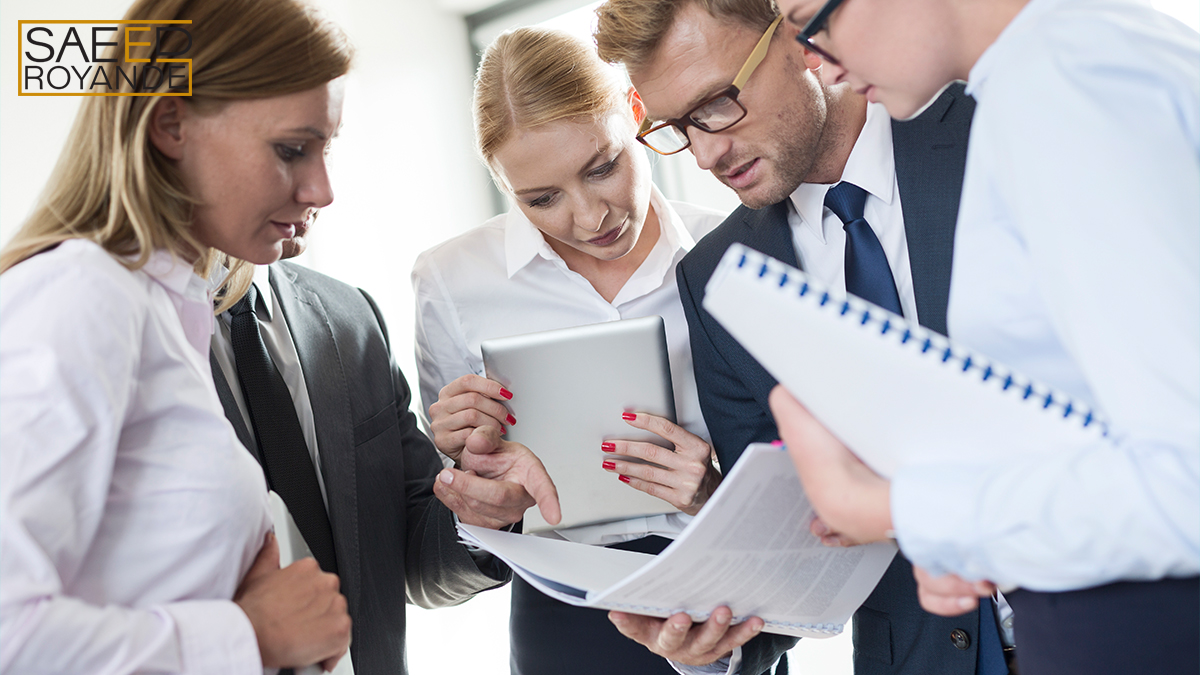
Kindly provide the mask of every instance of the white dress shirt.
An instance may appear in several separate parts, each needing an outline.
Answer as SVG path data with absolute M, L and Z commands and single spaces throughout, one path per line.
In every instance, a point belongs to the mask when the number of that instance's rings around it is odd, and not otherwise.
M 146 671 L 178 673 L 262 673 L 254 630 L 243 612 L 230 600 L 270 529 L 263 476 L 226 421 L 211 378 L 207 353 L 213 323 L 209 285 L 164 251 L 155 252 L 147 265 L 133 273 L 94 243 L 77 238 L 7 270 L 0 285 L 0 574 L 0 671 L 77 674 Z
M 1146 6 L 1118 0 L 1031 0 L 971 69 L 969 90 L 978 101 L 972 129 L 957 234 L 949 318 L 954 338 L 1103 411 L 1112 430 L 1107 441 L 1056 457 L 1018 458 L 997 467 L 963 463 L 911 466 L 892 479 L 892 514 L 901 547 L 914 563 L 932 570 L 1046 591 L 1077 589 L 1119 580 L 1193 576 L 1200 572 L 1200 41 L 1194 31 Z
M 652 189 L 651 204 L 659 218 L 661 235 L 645 259 L 610 304 L 579 274 L 571 270 L 518 208 L 514 209 L 423 253 L 416 261 L 412 275 L 416 302 L 416 356 L 422 399 L 421 413 L 428 426 L 428 409 L 444 386 L 465 374 L 485 375 L 480 344 L 487 339 L 659 314 L 664 320 L 679 425 L 708 441 L 709 437 L 699 406 L 691 358 L 687 324 L 678 295 L 674 268 L 698 238 L 715 228 L 726 215 L 683 203 L 669 203 L 656 188 Z M 674 537 L 691 519 L 683 514 L 673 514 L 557 531 L 564 537 L 584 543 L 611 544 L 653 534 Z
M 261 337 L 270 357 L 288 388 L 313 465 L 324 502 L 328 513 L 328 498 L 321 469 L 313 410 L 299 356 L 285 319 L 279 309 L 279 301 L 269 281 L 270 266 L 258 264 L 255 268 L 253 284 L 256 288 L 259 301 L 255 309 Z M 213 353 L 229 385 L 247 429 L 253 434 L 254 429 L 240 384 L 231 338 L 231 315 L 227 311 L 218 317 L 218 328 L 213 335 L 211 343 Z M 285 566 L 299 559 L 312 556 L 311 551 L 282 499 L 272 490 L 270 497 L 271 516 L 280 548 L 281 565 Z M 332 671 L 332 675 L 353 675 L 352 658 L 348 652 Z M 322 671 L 318 665 L 296 670 L 297 675 L 320 675 Z
M 884 250 L 897 290 L 904 316 L 910 321 L 917 322 L 916 305 L 898 183 L 896 179 L 890 116 L 881 104 L 868 104 L 866 120 L 849 156 L 840 181 L 852 183 L 868 192 L 863 214 Z M 803 183 L 790 195 L 788 219 L 796 252 L 803 269 L 833 291 L 845 292 L 845 225 L 824 203 L 826 192 L 838 184 Z

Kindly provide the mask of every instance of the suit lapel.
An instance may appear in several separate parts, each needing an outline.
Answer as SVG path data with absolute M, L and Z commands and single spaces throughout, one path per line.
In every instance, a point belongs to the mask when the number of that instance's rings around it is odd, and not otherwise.
M 353 606 L 357 606 L 359 588 L 357 494 L 352 411 L 346 375 L 326 310 L 319 297 L 299 283 L 294 272 L 282 265 L 271 265 L 270 280 L 297 351 L 313 411 L 318 448 L 343 590 Z
M 946 334 L 946 317 L 954 239 L 973 101 L 962 93 L 962 85 L 957 85 L 946 92 L 918 118 L 907 122 L 893 122 L 893 144 L 896 172 L 901 198 L 918 317 L 921 324 L 942 334 Z
M 749 210 L 743 222 L 749 231 L 743 239 L 744 244 L 761 252 L 776 258 L 794 267 L 799 267 L 791 230 L 788 221 L 788 201 L 785 200 L 765 208 L 757 210 Z
M 225 375 L 212 350 L 210 348 L 210 364 L 216 389 L 226 417 L 232 425 L 239 440 L 251 453 L 261 465 L 261 459 L 259 455 L 256 442 L 245 423 L 243 415 L 238 406 Z

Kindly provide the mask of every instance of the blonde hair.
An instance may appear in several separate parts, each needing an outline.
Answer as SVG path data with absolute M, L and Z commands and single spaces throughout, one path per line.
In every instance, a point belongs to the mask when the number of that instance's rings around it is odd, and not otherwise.
M 160 97 L 96 96 L 84 98 L 64 148 L 34 211 L 0 253 L 0 272 L 68 239 L 83 238 L 96 242 L 134 271 L 145 264 L 154 250 L 161 248 L 184 260 L 196 259 L 195 271 L 206 276 L 218 262 L 230 266 L 219 309 L 223 311 L 243 294 L 252 280 L 253 266 L 200 244 L 191 231 L 192 200 L 176 167 L 149 142 L 150 119 Z M 228 101 L 271 97 L 304 91 L 326 83 L 348 72 L 353 51 L 340 29 L 297 0 L 139 0 L 128 10 L 125 19 L 190 19 L 191 47 L 186 46 L 187 35 L 176 31 L 163 34 L 162 52 L 184 51 L 192 61 L 192 94 L 186 103 L 202 113 L 216 112 Z M 114 90 L 132 91 L 131 84 L 117 76 L 115 63 L 109 80 Z M 126 48 L 123 30 L 119 41 L 105 56 L 116 59 Z M 150 47 L 130 46 L 131 58 L 151 58 Z M 165 80 L 153 91 L 168 91 Z M 135 33 L 133 41 L 146 40 Z
M 661 41 L 672 26 L 680 9 L 690 3 L 714 17 L 731 20 L 761 32 L 780 14 L 773 0 L 608 0 L 596 10 L 598 20 L 594 36 L 600 58 L 609 63 L 621 63 L 632 70 L 642 66 L 652 59 Z
M 476 76 L 473 103 L 477 149 L 499 184 L 504 187 L 496 172 L 494 158 L 496 151 L 519 129 L 529 129 L 562 119 L 597 119 L 622 105 L 625 100 L 625 84 L 613 68 L 599 59 L 591 46 L 561 31 L 538 28 L 521 28 L 501 34 L 485 50 Z

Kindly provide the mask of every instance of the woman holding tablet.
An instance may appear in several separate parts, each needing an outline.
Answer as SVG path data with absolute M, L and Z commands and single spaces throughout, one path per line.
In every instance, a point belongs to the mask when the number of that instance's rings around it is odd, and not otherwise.
M 500 401 L 519 395 L 484 377 L 480 343 L 486 339 L 658 314 L 665 320 L 679 426 L 645 413 L 627 422 L 634 428 L 650 430 L 674 444 L 675 453 L 648 443 L 614 442 L 602 467 L 619 479 L 694 515 L 719 483 L 696 394 L 686 322 L 678 299 L 674 268 L 696 240 L 721 223 L 723 214 L 667 201 L 651 183 L 649 161 L 634 136 L 644 113 L 639 98 L 589 46 L 555 30 L 522 29 L 502 35 L 486 50 L 476 79 L 474 108 L 478 148 L 498 184 L 513 200 L 515 208 L 421 255 L 412 275 L 418 305 L 416 339 L 421 391 L 437 447 L 456 457 L 474 428 L 515 424 Z M 675 673 L 668 663 L 617 632 L 602 611 L 577 608 L 552 600 L 518 579 L 514 581 L 511 627 L 513 672 L 522 675 L 569 673 Z M 561 533 L 572 540 L 656 553 L 668 542 L 648 535 L 678 533 L 688 518 L 674 513 Z M 652 475 L 647 467 L 622 460 L 624 456 L 647 458 L 667 468 Z
M 279 570 L 279 550 L 272 535 L 263 472 L 228 424 L 211 379 L 209 345 L 214 320 L 212 288 L 204 277 L 221 261 L 272 263 L 296 227 L 333 199 L 323 160 L 326 141 L 341 121 L 342 81 L 352 55 L 343 33 L 294 0 L 143 0 L 129 9 L 126 19 L 191 20 L 195 39 L 178 30 L 162 35 L 162 51 L 188 51 L 192 96 L 98 96 L 86 98 L 40 203 L 0 256 L 0 551 L 0 672 L 77 673 L 111 672 L 262 673 L 264 667 L 334 666 L 349 644 L 350 622 L 336 576 L 323 573 L 311 558 Z M 230 305 L 249 284 L 249 275 L 233 273 L 219 303 Z M 150 50 L 121 39 L 107 56 L 151 57 Z

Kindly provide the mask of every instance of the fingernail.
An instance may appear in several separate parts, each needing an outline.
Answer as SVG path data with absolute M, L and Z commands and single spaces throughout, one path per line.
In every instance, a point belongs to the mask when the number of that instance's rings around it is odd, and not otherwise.
M 507 421 L 509 425 L 515 425 L 516 421 L 512 414 L 508 414 L 506 418 L 506 422 Z
M 726 616 L 722 613 L 714 616 L 716 622 L 720 625 L 725 625 L 729 623 L 731 618 Z
M 962 609 L 970 609 L 974 607 L 977 601 L 976 599 L 968 596 L 964 596 L 959 598 L 957 602 L 958 606 Z
M 502 435 L 505 435 L 507 430 L 506 431 L 506 427 L 504 425 L 500 425 L 500 430 Z
M 615 470 L 615 463 L 611 461 L 604 461 L 601 466 L 606 470 Z
M 688 631 L 688 625 L 675 623 L 673 622 L 668 622 L 668 625 L 674 630 L 681 633 Z
M 622 415 L 623 420 L 636 420 L 637 416 L 635 413 L 628 412 L 624 412 Z
M 752 634 L 757 634 L 762 630 L 764 626 L 755 624 L 757 625 L 752 626 L 751 629 Z
M 776 439 L 778 440 L 771 441 L 770 445 L 775 447 L 779 447 L 783 446 L 783 442 L 784 441 Z
M 500 391 L 500 395 L 507 399 L 511 400 L 513 397 L 512 393 L 506 389 L 502 387 Z
M 444 483 L 448 485 L 452 483 L 453 479 L 453 475 L 448 469 L 444 469 L 443 471 L 439 473 L 439 480 Z
M 813 522 L 813 528 L 818 536 L 823 536 L 829 534 L 830 532 L 829 528 L 821 521 L 817 520 Z
M 625 483 L 630 483 L 630 478 L 627 476 L 623 475 L 619 475 L 619 480 Z
M 603 452 L 615 452 L 615 444 L 611 442 L 603 442 L 601 446 Z

